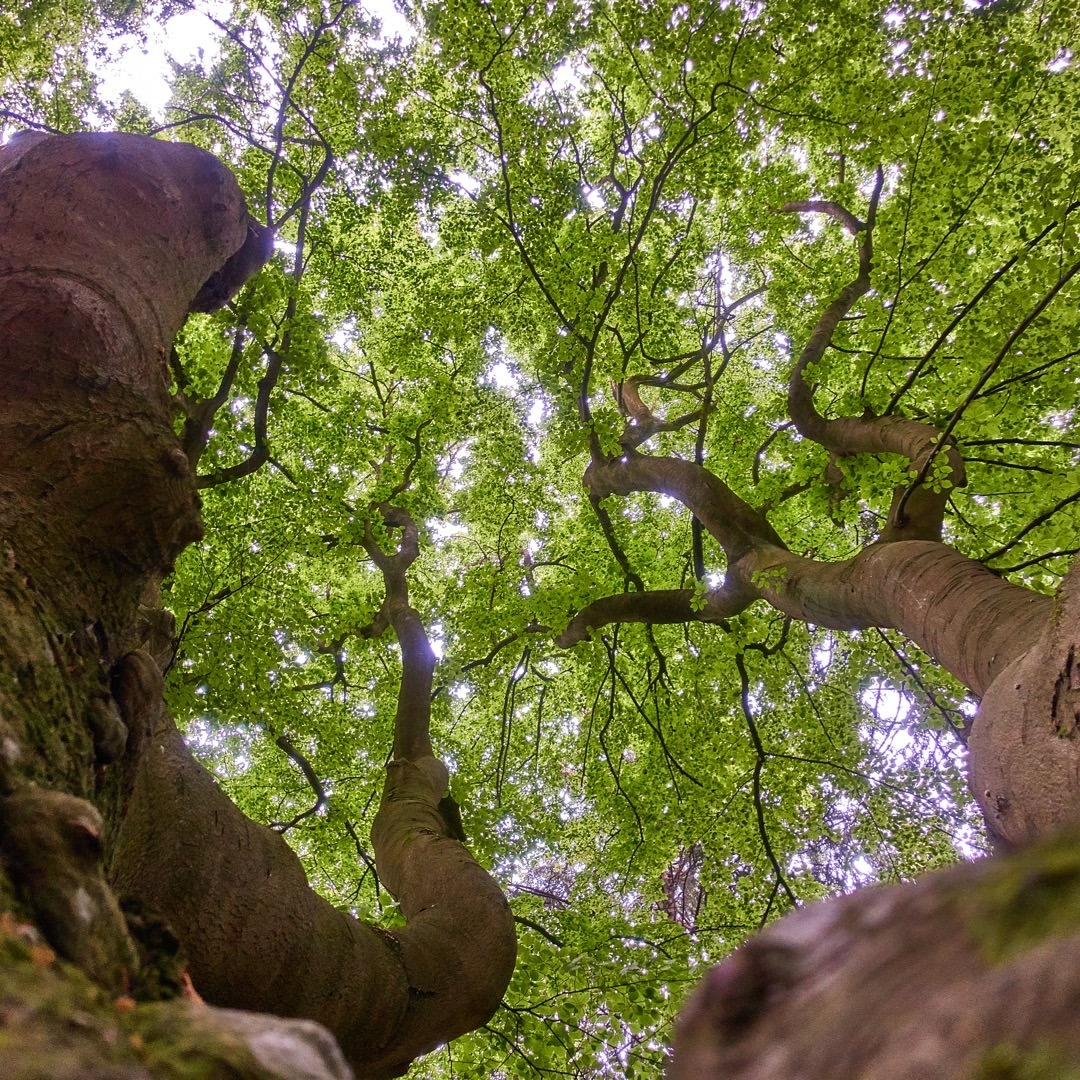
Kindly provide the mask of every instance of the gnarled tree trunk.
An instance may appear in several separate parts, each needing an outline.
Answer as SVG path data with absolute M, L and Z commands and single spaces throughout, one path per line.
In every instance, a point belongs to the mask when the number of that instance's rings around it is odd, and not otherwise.
M 233 177 L 212 156 L 191 146 L 117 135 L 21 136 L 0 150 L 0 853 L 0 933 L 15 958 L 2 988 L 22 1004 L 14 1039 L 0 1046 L 0 1074 L 77 1076 L 123 1066 L 126 1075 L 174 1075 L 202 1060 L 213 1075 L 338 1077 L 349 1074 L 335 1040 L 360 1076 L 400 1076 L 416 1055 L 484 1022 L 497 1006 L 514 965 L 514 931 L 501 891 L 449 831 L 439 811 L 446 771 L 431 756 L 426 715 L 404 710 L 406 730 L 424 735 L 396 746 L 374 834 L 379 870 L 409 918 L 401 931 L 382 933 L 338 912 L 311 892 L 296 858 L 278 835 L 244 818 L 191 757 L 162 704 L 157 652 L 169 627 L 154 603 L 160 581 L 183 546 L 202 534 L 190 465 L 175 434 L 167 362 L 174 336 L 190 311 L 219 308 L 271 254 L 268 232 L 252 220 Z M 326 1028 L 180 1002 L 140 1005 L 180 991 L 184 976 L 154 977 L 158 961 L 132 928 L 152 922 L 155 911 L 177 932 L 198 991 L 212 1004 L 320 1021 Z M 402 699 L 423 691 L 425 634 L 411 626 L 417 663 L 403 665 Z M 54 1039 L 59 1008 L 78 1009 L 94 1019 L 78 1038 Z M 386 578 L 400 600 L 409 559 Z M 120 911 L 119 893 L 139 901 L 139 915 Z M 48 946 L 83 974 L 52 961 Z

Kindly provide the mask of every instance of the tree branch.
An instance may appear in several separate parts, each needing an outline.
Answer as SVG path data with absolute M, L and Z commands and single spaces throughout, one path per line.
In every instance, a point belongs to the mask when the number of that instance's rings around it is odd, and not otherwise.
M 667 624 L 697 622 L 714 624 L 736 615 L 747 607 L 755 598 L 753 592 L 735 587 L 712 590 L 704 594 L 704 605 L 701 604 L 701 594 L 692 589 L 631 592 L 605 597 L 592 602 L 576 614 L 569 624 L 555 639 L 557 646 L 569 648 L 588 638 L 592 631 L 613 623 Z
M 896 492 L 881 541 L 940 539 L 949 492 L 965 483 L 963 460 L 957 449 L 932 426 L 895 416 L 824 418 L 813 403 L 815 385 L 806 380 L 807 369 L 822 358 L 840 321 L 847 316 L 856 302 L 870 289 L 873 260 L 872 232 L 883 181 L 883 170 L 877 170 L 866 224 L 835 203 L 787 203 L 783 209 L 806 210 L 826 213 L 842 222 L 854 234 L 862 234 L 858 245 L 859 265 L 858 275 L 846 285 L 822 313 L 789 378 L 788 411 L 800 435 L 813 440 L 838 457 L 864 453 L 895 453 L 907 458 L 918 479 L 905 490 Z M 944 449 L 948 466 L 948 477 L 928 486 L 923 483 L 933 462 Z
M 298 814 L 287 822 L 272 822 L 270 827 L 283 834 L 306 818 L 316 813 L 327 805 L 328 800 L 323 783 L 305 755 L 297 749 L 288 735 L 280 735 L 274 742 L 298 767 L 316 795 L 316 802 L 312 807 Z
M 793 907 L 799 907 L 799 901 L 792 891 L 773 849 L 764 815 L 761 785 L 761 773 L 767 756 L 760 738 L 754 717 L 749 694 L 749 679 L 742 653 L 736 653 L 735 660 L 740 679 L 740 700 L 743 713 L 756 754 L 753 781 L 753 796 L 759 835 L 768 860 L 773 869 L 777 884 L 787 897 Z
M 433 757 L 430 736 L 430 705 L 435 657 L 419 613 L 410 604 L 406 573 L 419 554 L 418 528 L 407 511 L 384 504 L 377 508 L 388 528 L 403 530 L 403 535 L 395 553 L 387 554 L 376 540 L 369 521 L 366 526 L 362 545 L 382 572 L 386 593 L 382 611 L 397 635 L 402 655 L 402 671 L 398 699 L 393 752 L 396 759 L 416 760 Z
M 647 491 L 670 495 L 694 512 L 724 550 L 728 561 L 725 590 L 746 589 L 748 597 L 766 599 L 775 609 L 802 621 L 845 631 L 873 627 L 898 629 L 980 696 L 1001 670 L 1033 644 L 1046 623 L 1053 603 L 1050 598 L 1004 581 L 986 567 L 939 542 L 911 541 L 870 545 L 851 559 L 835 563 L 820 562 L 791 553 L 765 519 L 705 468 L 677 458 L 659 458 L 632 454 L 591 464 L 584 483 L 593 497 Z

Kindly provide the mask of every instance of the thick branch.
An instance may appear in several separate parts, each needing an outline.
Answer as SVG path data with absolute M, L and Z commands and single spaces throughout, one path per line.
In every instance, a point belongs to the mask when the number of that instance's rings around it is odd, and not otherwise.
M 728 559 L 727 590 L 745 589 L 750 597 L 761 597 L 792 618 L 837 629 L 896 628 L 920 646 L 979 696 L 1000 672 L 1034 643 L 1045 625 L 1051 609 L 1051 599 L 1012 584 L 946 545 L 925 540 L 872 545 L 850 560 L 837 563 L 819 562 L 790 553 L 765 519 L 702 466 L 674 458 L 631 456 L 591 464 L 584 481 L 594 497 L 648 490 L 673 496 L 693 512 L 724 549 Z
M 717 477 L 702 466 L 682 459 L 644 456 L 631 453 L 617 459 L 594 460 L 585 472 L 584 483 L 593 498 L 600 499 L 613 494 L 626 495 L 636 491 L 650 491 L 671 496 L 681 502 L 695 514 L 724 550 L 730 566 L 754 547 L 764 543 L 784 548 L 783 542 L 764 516 L 740 498 Z
M 984 697 L 969 740 L 971 785 L 996 842 L 1005 849 L 1020 846 L 1039 836 L 1053 835 L 1064 825 L 1080 818 L 1077 788 L 1080 771 L 1080 672 L 1077 643 L 1080 639 L 1080 561 L 1073 565 L 1054 601 L 1052 616 L 1045 621 L 1043 634 L 1007 671 Z
M 875 627 L 897 629 L 923 649 L 978 696 L 982 695 L 1006 666 L 1029 649 L 1043 631 L 1052 608 L 1051 598 L 1012 584 L 947 545 L 925 541 L 906 541 L 893 544 L 874 544 L 844 563 L 825 563 L 799 557 L 787 551 L 759 549 L 734 571 L 752 580 L 759 596 L 786 614 L 809 623 L 841 630 L 854 630 Z
M 788 202 L 782 205 L 777 212 L 784 213 L 794 212 L 803 213 L 824 213 L 840 222 L 853 237 L 861 231 L 867 228 L 867 224 L 857 218 L 841 205 L 833 201 L 813 200 L 798 200 Z
M 394 933 L 376 930 L 339 911 L 312 892 L 297 858 L 277 832 L 246 819 L 192 756 L 165 712 L 138 749 L 138 776 L 111 865 L 116 889 L 135 896 L 164 915 L 184 944 L 197 990 L 211 1003 L 318 1020 L 333 1032 L 350 1062 L 366 1078 L 399 1076 L 418 1054 L 486 1022 L 499 1002 L 514 965 L 513 919 L 499 889 L 459 843 L 446 837 L 429 771 L 405 761 L 391 763 L 373 837 L 381 877 L 400 902 L 409 922 Z
M 860 234 L 858 273 L 823 311 L 789 378 L 788 411 L 799 433 L 840 457 L 863 453 L 893 453 L 905 457 L 918 477 L 917 486 L 906 499 L 902 491 L 897 491 L 883 540 L 939 539 L 949 491 L 965 484 L 964 461 L 956 449 L 934 427 L 895 416 L 844 417 L 828 421 L 814 405 L 815 385 L 807 380 L 808 367 L 820 360 L 830 345 L 836 329 L 858 300 L 870 290 L 873 259 L 872 232 L 883 175 L 878 169 L 867 222 L 861 222 L 843 208 L 831 203 L 786 203 L 784 210 L 824 212 L 843 222 L 852 234 Z M 948 467 L 948 476 L 929 486 L 924 482 L 938 453 L 944 453 Z
M 568 625 L 556 639 L 556 644 L 566 649 L 588 638 L 591 631 L 612 623 L 672 624 L 693 622 L 716 623 L 738 614 L 756 597 L 752 592 L 736 587 L 711 590 L 704 594 L 703 603 L 694 604 L 696 594 L 694 590 L 661 590 L 622 593 L 596 600 L 577 613 Z
M 402 672 L 395 729 L 394 752 L 371 835 L 381 882 L 397 899 L 407 921 L 404 929 L 379 932 L 334 909 L 311 892 L 296 858 L 275 833 L 244 818 L 191 757 L 167 715 L 142 752 L 135 793 L 114 861 L 118 883 L 164 912 L 187 946 L 196 982 L 208 1001 L 317 1019 L 336 1034 L 348 1059 L 368 1078 L 402 1075 L 416 1056 L 489 1020 L 513 972 L 516 948 L 513 918 L 500 888 L 452 835 L 439 807 L 449 781 L 446 767 L 432 756 L 429 729 L 434 655 L 418 613 L 410 606 L 406 573 L 418 554 L 418 528 L 405 511 L 381 507 L 386 526 L 404 531 L 396 551 L 385 551 L 369 525 L 363 544 L 383 575 L 387 594 L 380 614 L 394 627 L 402 649 Z

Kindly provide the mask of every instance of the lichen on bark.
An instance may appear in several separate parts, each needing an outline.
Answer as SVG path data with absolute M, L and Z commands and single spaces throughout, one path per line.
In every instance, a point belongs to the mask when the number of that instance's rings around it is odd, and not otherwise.
M 1080 837 L 1075 829 L 1016 855 L 958 866 L 900 886 L 867 889 L 792 913 L 746 943 L 707 976 L 684 1009 L 677 1032 L 670 1080 L 723 1076 L 749 1080 L 827 1080 L 849 1076 L 898 1080 L 928 1077 L 963 1080 L 978 1076 L 1068 1076 L 1080 1071 L 1080 1027 L 1074 1022 L 1080 997 Z

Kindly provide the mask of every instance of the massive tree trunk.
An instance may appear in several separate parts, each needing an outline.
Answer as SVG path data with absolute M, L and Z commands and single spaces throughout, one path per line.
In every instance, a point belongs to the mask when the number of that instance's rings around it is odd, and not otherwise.
M 870 287 L 873 221 L 883 178 L 880 169 L 865 223 L 833 203 L 790 204 L 784 209 L 829 212 L 857 236 L 859 271 L 822 313 L 788 380 L 788 413 L 799 436 L 820 444 L 832 458 L 882 452 L 906 459 L 910 481 L 895 491 L 887 520 L 875 542 L 844 562 L 820 562 L 794 554 L 761 510 L 749 505 L 703 463 L 641 454 L 637 448 L 655 425 L 632 380 L 621 455 L 604 454 L 597 444 L 583 481 L 593 501 L 647 491 L 679 500 L 720 545 L 726 561 L 723 585 L 700 596 L 691 590 L 637 591 L 595 601 L 577 614 L 558 640 L 569 647 L 608 622 L 720 622 L 760 600 L 793 618 L 839 630 L 894 628 L 916 643 L 982 700 L 968 740 L 970 783 L 997 849 L 1018 854 L 890 890 L 868 890 L 788 916 L 743 947 L 711 973 L 683 1013 L 671 1076 L 822 1080 L 840 1077 L 1080 1076 L 1080 1042 L 1074 1017 L 1080 1004 L 1080 863 L 1074 855 L 1080 821 L 1080 566 L 1074 567 L 1055 599 L 1015 586 L 941 541 L 949 490 L 964 483 L 964 461 L 945 430 L 895 416 L 862 415 L 827 419 L 817 411 L 808 372 L 829 346 L 835 328 Z
M 319 1021 L 328 1028 L 360 1076 L 400 1076 L 416 1055 L 487 1020 L 500 999 L 515 961 L 513 924 L 502 892 L 451 834 L 438 809 L 447 778 L 427 739 L 427 714 L 413 707 L 430 683 L 430 648 L 404 590 L 405 554 L 381 555 L 388 592 L 388 620 L 413 646 L 405 649 L 399 732 L 373 837 L 382 880 L 398 896 L 409 923 L 394 934 L 377 931 L 337 911 L 312 893 L 295 857 L 279 835 L 244 818 L 190 755 L 163 706 L 156 653 L 168 638 L 168 621 L 155 603 L 160 581 L 183 546 L 202 534 L 193 476 L 174 431 L 177 407 L 169 392 L 167 360 L 175 334 L 190 311 L 220 307 L 269 256 L 268 234 L 250 218 L 235 180 L 212 156 L 194 148 L 131 135 L 22 136 L 0 150 L 0 579 L 0 931 L 14 959 L 4 976 L 4 995 L 24 1004 L 13 1039 L 0 1046 L 0 1074 L 86 1076 L 124 1063 L 125 1075 L 173 1075 L 201 1059 L 209 1075 L 344 1076 L 348 1071 L 333 1040 L 314 1024 L 282 1021 L 190 1004 L 138 1005 L 184 987 L 185 974 L 157 977 L 162 962 L 132 930 L 162 916 L 180 938 L 196 988 L 211 1004 Z M 54 1003 L 62 998 L 95 1019 L 78 1038 L 56 1041 Z M 139 903 L 139 915 L 121 913 L 120 894 Z M 45 944 L 91 980 L 53 962 Z

